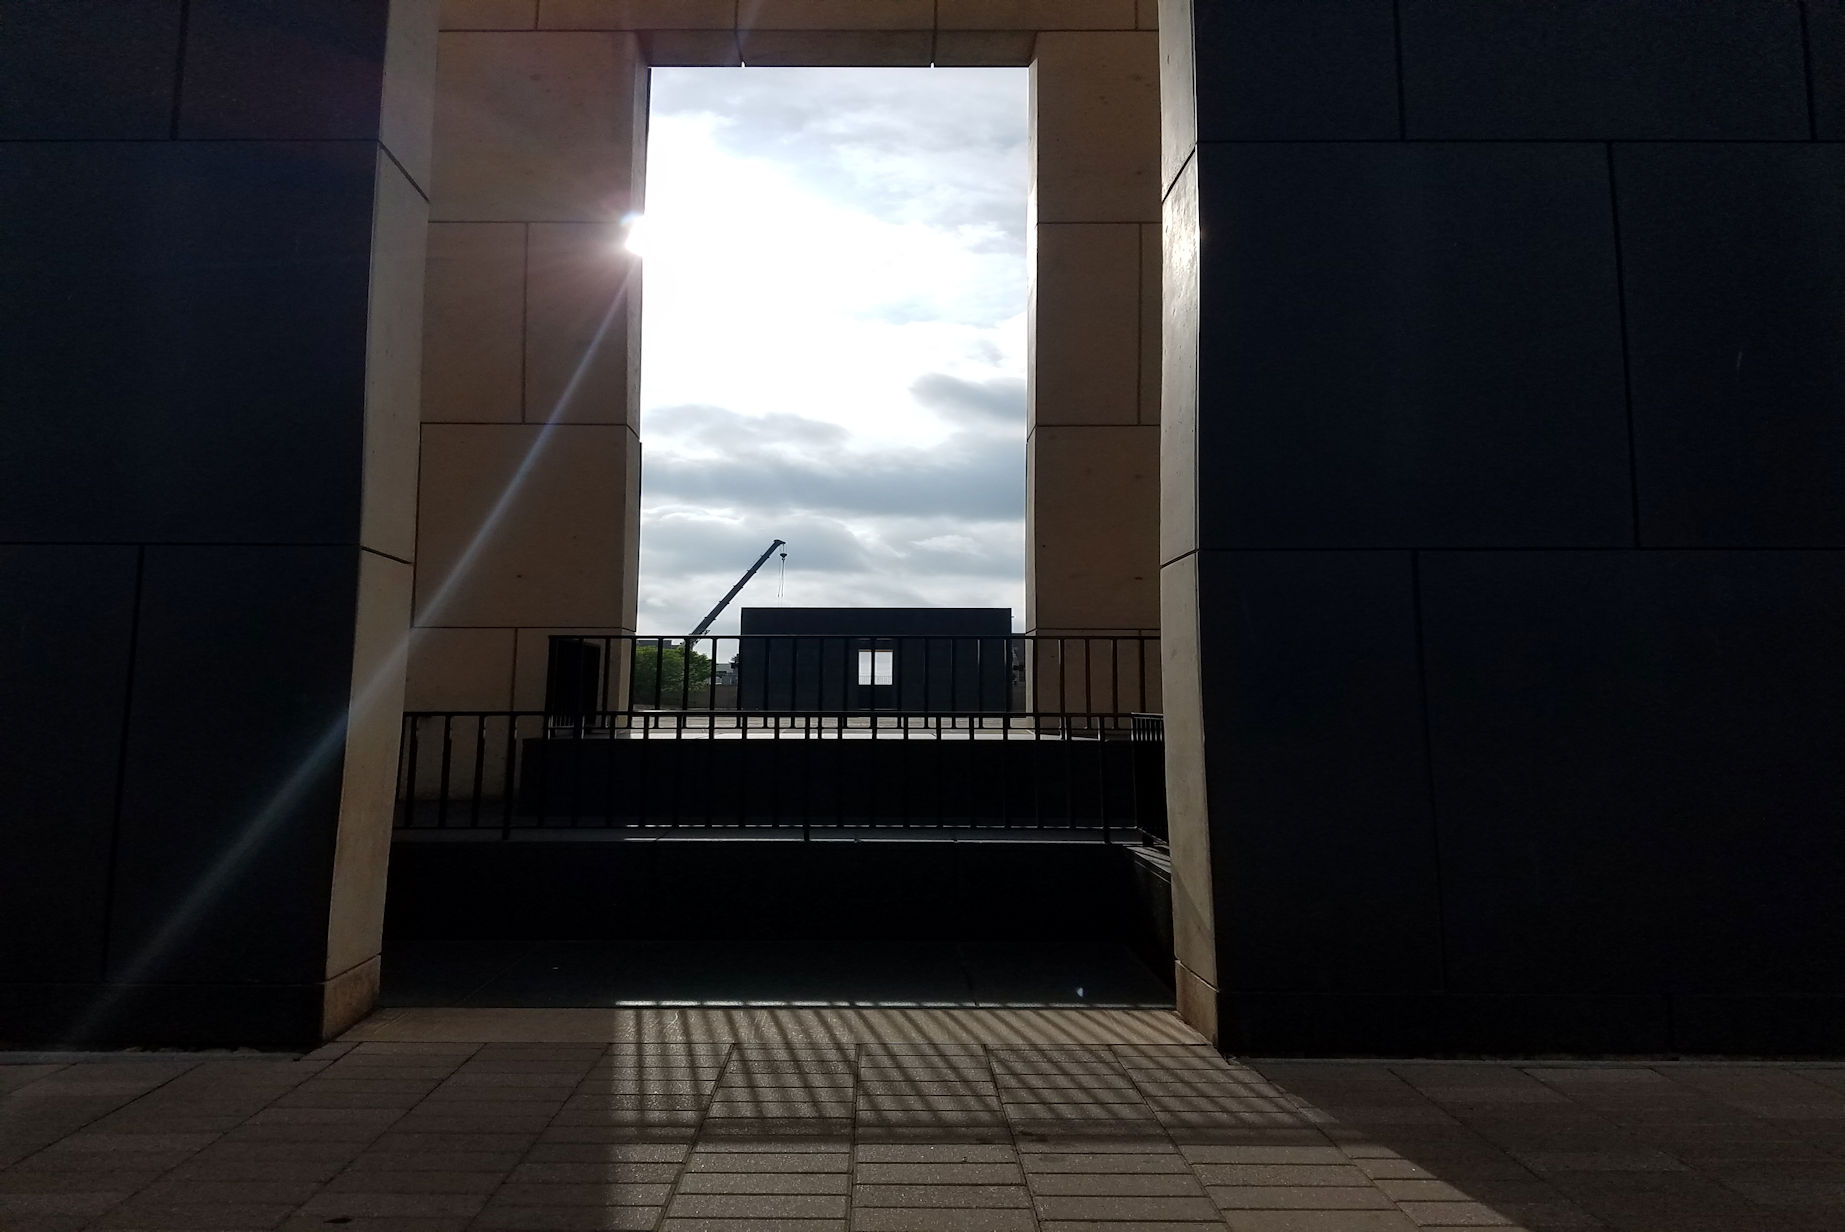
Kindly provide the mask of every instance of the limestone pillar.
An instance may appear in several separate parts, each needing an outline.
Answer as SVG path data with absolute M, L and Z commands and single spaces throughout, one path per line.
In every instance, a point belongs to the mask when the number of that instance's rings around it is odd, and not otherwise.
M 1150 30 L 1043 31 L 1037 37 L 1031 91 L 1034 172 L 1028 401 L 1027 630 L 1036 634 L 1092 637 L 1159 633 L 1158 526 L 1160 235 L 1157 34 Z M 1118 646 L 1042 646 L 1032 666 L 1039 709 L 1159 710 L 1158 665 L 1143 671 L 1136 642 Z
M 542 706 L 548 638 L 555 633 L 613 634 L 633 631 L 638 550 L 639 262 L 621 247 L 622 218 L 642 204 L 648 76 L 639 35 L 621 30 L 533 30 L 532 7 L 457 5 L 440 37 L 426 314 L 415 624 L 407 708 L 505 710 Z

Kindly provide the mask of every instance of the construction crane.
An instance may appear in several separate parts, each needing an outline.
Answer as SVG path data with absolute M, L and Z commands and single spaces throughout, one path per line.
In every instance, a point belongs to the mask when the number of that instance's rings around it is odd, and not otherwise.
M 776 538 L 771 544 L 703 619 L 687 638 L 687 647 L 704 634 L 728 605 L 776 551 L 785 545 L 785 541 Z

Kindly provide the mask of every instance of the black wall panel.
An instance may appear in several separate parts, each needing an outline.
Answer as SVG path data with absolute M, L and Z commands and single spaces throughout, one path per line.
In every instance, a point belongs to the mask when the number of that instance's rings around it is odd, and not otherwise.
M 1808 44 L 1814 135 L 1821 140 L 1845 140 L 1845 0 L 1804 0 Z
M 6 845 L 0 868 L 0 976 L 5 981 L 98 978 L 102 968 L 106 894 L 133 622 L 138 550 L 131 547 L 14 546 L 0 546 L 0 826 Z
M 358 561 L 357 548 L 159 547 L 147 549 L 127 756 L 109 976 L 126 983 L 161 981 L 286 983 L 319 980 L 324 959 L 334 819 L 339 805 L 346 703 L 350 688 Z
M 357 535 L 374 148 L 362 143 L 103 143 L 17 143 L 0 150 L 0 404 L 8 407 L 8 447 L 0 456 L 0 541 L 354 542 Z
M 179 130 L 181 138 L 304 139 L 374 140 L 378 133 L 388 0 L 189 0 L 184 83 Z
M 179 64 L 182 0 L 9 0 L 0 12 L 0 140 L 165 139 L 171 134 Z
M 1591 546 L 1631 544 L 1632 521 L 1612 216 L 1604 149 L 1586 145 L 1331 144 L 1204 146 L 1199 153 L 1204 229 L 1199 431 L 1200 545 L 1207 547 Z
M 1641 538 L 1645 546 L 1845 546 L 1845 225 L 1845 146 L 1829 144 L 1695 144 L 1616 146 L 1615 154 L 1631 364 Z
M 1813 139 L 1845 136 L 1845 5 L 1796 0 L 1401 0 L 1396 9 L 1404 128 L 1384 131 L 1374 14 L 1362 4 L 1272 4 L 1203 5 L 1195 16 L 1200 117 L 1196 471 L 1200 632 L 1221 1019 L 1226 1046 L 1259 1052 L 1830 1051 L 1845 1045 L 1845 908 L 1845 481 L 1845 148 Z M 1166 475 L 1186 481 L 1193 459 L 1167 459 Z
M 1836 894 L 1845 877 L 1845 630 L 1845 552 L 1428 553 L 1421 558 L 1429 705 L 1450 978 L 1458 991 L 1791 994 L 1840 991 L 1845 925 Z
M 1237 921 L 1219 932 L 1218 963 L 1227 987 L 1243 990 L 1403 992 L 1439 988 L 1438 901 L 1422 733 L 1411 559 L 1407 552 L 1205 552 L 1198 559 L 1201 610 L 1216 616 L 1216 637 L 1204 647 L 1203 674 L 1209 776 L 1227 789 L 1233 823 L 1212 840 L 1218 901 Z
M 1192 8 L 1196 39 L 1198 132 L 1200 141 L 1390 139 L 1400 135 L 1393 0 L 1196 0 Z
M 1796 0 L 1401 0 L 1402 67 L 1407 135 L 1413 139 L 1806 139 L 1809 133 L 1801 18 Z

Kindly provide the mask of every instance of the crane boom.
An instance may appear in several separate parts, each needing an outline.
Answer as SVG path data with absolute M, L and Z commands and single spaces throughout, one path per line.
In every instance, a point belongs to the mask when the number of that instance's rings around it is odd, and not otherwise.
M 771 544 L 703 619 L 687 638 L 688 643 L 704 634 L 722 612 L 778 548 L 785 545 L 785 541 L 776 538 Z

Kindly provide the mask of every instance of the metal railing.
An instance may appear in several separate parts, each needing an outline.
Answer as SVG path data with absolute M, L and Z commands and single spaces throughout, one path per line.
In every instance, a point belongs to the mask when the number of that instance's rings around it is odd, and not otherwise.
M 834 635 L 822 634 L 705 635 L 694 639 L 633 636 L 553 636 L 550 640 L 544 710 L 562 724 L 579 715 L 659 711 L 729 712 L 743 717 L 774 712 L 911 715 L 986 714 L 1044 717 L 1082 716 L 1126 730 L 1131 713 L 1159 710 L 1159 638 L 1147 635 L 1091 636 L 957 634 Z
M 501 836 L 573 828 L 660 829 L 764 828 L 814 833 L 936 829 L 1024 831 L 1115 841 L 1164 841 L 1164 783 L 1158 717 L 1157 637 L 941 636 L 852 637 L 765 635 L 697 639 L 618 637 L 554 637 L 543 710 L 415 712 L 405 715 L 396 823 L 404 831 L 498 831 Z

